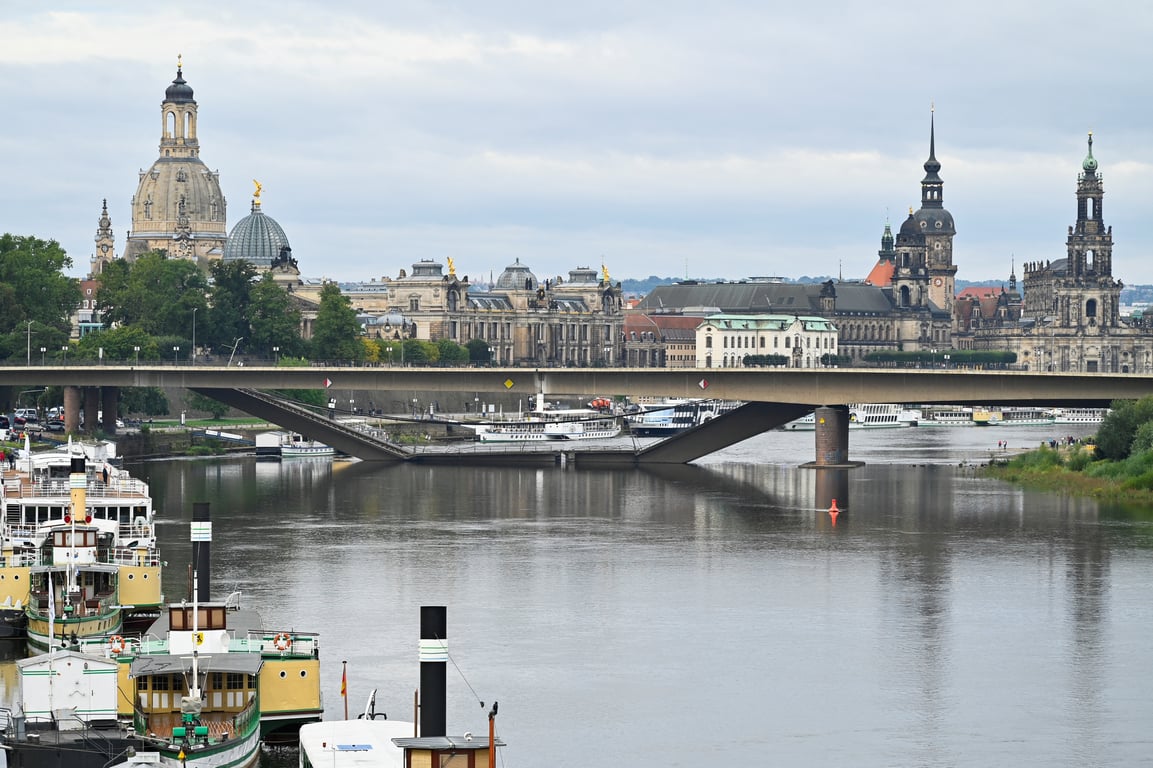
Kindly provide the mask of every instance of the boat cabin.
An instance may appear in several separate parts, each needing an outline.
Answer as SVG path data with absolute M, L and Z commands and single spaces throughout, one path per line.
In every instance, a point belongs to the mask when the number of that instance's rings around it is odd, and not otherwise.
M 489 754 L 490 750 L 488 736 L 476 737 L 466 734 L 462 736 L 441 736 L 406 738 L 394 738 L 392 742 L 405 751 L 404 765 L 408 768 L 486 768 L 490 763 Z M 503 741 L 498 738 L 494 740 L 494 747 L 506 746 Z

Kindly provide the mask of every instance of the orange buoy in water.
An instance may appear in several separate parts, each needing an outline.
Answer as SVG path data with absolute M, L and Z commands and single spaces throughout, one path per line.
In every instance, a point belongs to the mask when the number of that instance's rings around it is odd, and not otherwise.
M 837 518 L 841 510 L 837 507 L 836 499 L 832 499 L 831 505 L 828 511 L 833 527 L 836 525 Z

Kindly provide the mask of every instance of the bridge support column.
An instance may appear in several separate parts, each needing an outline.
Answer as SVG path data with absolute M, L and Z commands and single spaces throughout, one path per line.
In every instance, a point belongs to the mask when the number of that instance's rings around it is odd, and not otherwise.
M 850 462 L 848 457 L 850 412 L 847 406 L 823 406 L 815 409 L 815 461 L 804 466 L 811 467 L 844 467 L 859 466 L 860 462 Z
M 116 424 L 118 413 L 119 388 L 115 386 L 105 386 L 101 388 L 102 412 L 102 420 L 101 427 L 106 434 L 113 435 L 116 433 Z
M 80 426 L 81 388 L 74 386 L 65 386 L 63 389 L 63 415 L 65 431 L 70 434 L 78 434 Z
M 83 388 L 84 431 L 90 434 L 94 434 L 97 430 L 99 426 L 98 413 L 100 409 L 99 388 L 95 387 L 87 387 Z

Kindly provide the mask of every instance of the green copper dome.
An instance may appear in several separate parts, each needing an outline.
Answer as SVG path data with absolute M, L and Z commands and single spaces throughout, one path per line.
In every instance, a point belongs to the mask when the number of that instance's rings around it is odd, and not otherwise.
M 1094 173 L 1098 167 L 1098 163 L 1092 154 L 1092 134 L 1090 131 L 1088 138 L 1088 153 L 1082 164 L 1083 170 L 1088 173 Z

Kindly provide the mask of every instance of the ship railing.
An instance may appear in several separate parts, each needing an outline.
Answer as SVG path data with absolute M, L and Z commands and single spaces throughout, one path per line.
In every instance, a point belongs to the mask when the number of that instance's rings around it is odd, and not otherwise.
M 295 631 L 272 632 L 268 631 L 249 631 L 246 638 L 241 639 L 244 649 L 251 651 L 257 651 L 266 655 L 280 655 L 297 657 L 306 656 L 318 659 L 320 642 L 318 633 Z
M 86 484 L 86 495 L 90 498 L 116 498 L 121 497 L 146 498 L 150 495 L 147 482 L 127 476 L 111 478 L 107 484 L 98 479 L 90 478 Z M 23 497 L 66 497 L 70 495 L 70 486 L 68 478 L 54 478 L 50 479 L 37 479 L 24 485 L 18 479 L 5 481 L 5 490 L 8 495 Z
M 36 550 L 15 552 L 11 557 L 0 557 L 0 567 L 34 567 L 42 564 L 42 559 L 40 556 L 40 550 Z
M 159 567 L 161 563 L 158 553 L 155 549 L 140 547 L 114 547 L 108 551 L 107 563 L 118 565 L 146 567 Z

